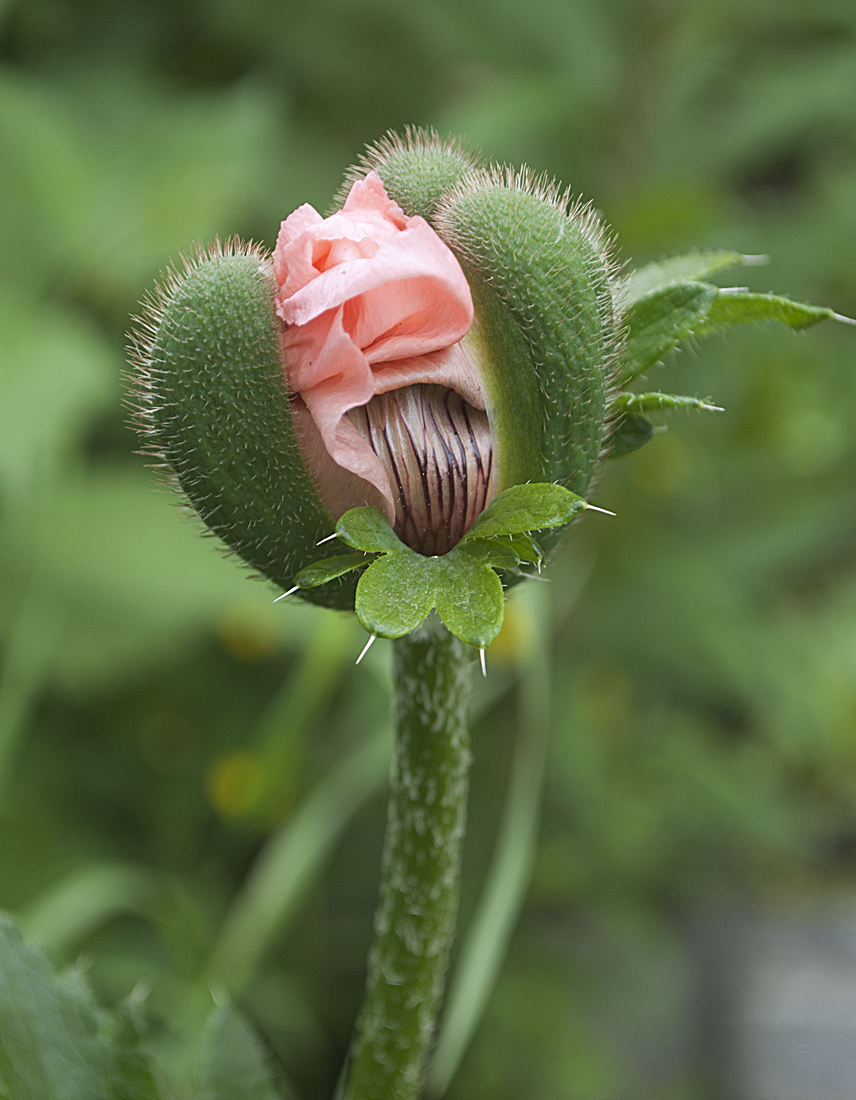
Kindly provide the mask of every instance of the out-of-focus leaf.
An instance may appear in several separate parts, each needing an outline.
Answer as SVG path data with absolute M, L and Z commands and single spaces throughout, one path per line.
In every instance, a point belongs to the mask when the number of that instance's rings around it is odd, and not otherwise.
M 620 360 L 621 382 L 626 383 L 656 365 L 664 355 L 701 326 L 718 294 L 717 287 L 701 283 L 689 282 L 674 285 L 652 292 L 636 301 L 627 312 L 628 338 Z
M 7 284 L 0 284 L 0 376 L 3 392 L 0 401 L 0 487 L 19 494 L 32 489 L 39 476 L 49 475 L 62 458 L 66 458 L 88 421 L 118 395 L 118 382 L 122 364 L 96 330 L 79 316 L 50 303 L 22 293 Z
M 280 1100 L 280 1093 L 276 1090 L 267 1058 L 261 1044 L 241 1015 L 231 1005 L 212 1010 L 203 1037 L 203 1055 L 196 1100 Z
M 0 918 L 0 1087 L 14 1100 L 160 1100 L 158 1091 L 141 1055 L 124 1034 L 121 1047 L 112 1045 L 105 1033 L 104 1022 L 80 973 L 75 970 L 57 978 L 41 950 L 24 943 L 11 921 Z
M 656 291 L 660 291 L 674 284 L 692 282 L 705 282 L 720 271 L 742 264 L 764 262 L 766 257 L 745 256 L 734 251 L 704 251 L 675 256 L 649 264 L 630 273 L 624 288 L 624 302 L 628 306 Z
M 137 999 L 133 993 L 107 1018 L 106 1033 L 112 1049 L 111 1100 L 159 1100 L 162 1094 L 151 1063 L 143 1050 L 147 1029 L 144 1023 Z
M 315 609 L 301 605 L 272 607 L 273 591 L 253 580 L 236 559 L 226 559 L 214 539 L 201 538 L 199 525 L 182 512 L 170 495 L 154 486 L 147 471 L 124 473 L 111 472 L 62 484 L 6 514 L 0 533 L 0 608 L 12 605 L 23 582 L 36 583 L 55 616 L 44 628 L 56 630 L 54 676 L 75 688 L 105 681 L 155 659 L 160 660 L 200 630 L 213 628 L 239 609 L 260 617 L 284 640 L 300 637 L 301 623 L 315 620 Z
M 378 732 L 341 760 L 329 771 L 292 815 L 268 840 L 225 918 L 208 967 L 207 977 L 213 984 L 224 985 L 236 996 L 243 994 L 272 945 L 283 935 L 288 922 L 294 915 L 307 887 L 321 871 L 343 831 L 359 807 L 382 787 L 387 780 L 391 747 L 391 731 L 383 725 Z
M 35 287 L 54 274 L 60 264 L 65 268 L 69 259 L 67 236 L 77 218 L 91 216 L 86 210 L 90 196 L 88 190 L 91 168 L 87 161 L 85 144 L 77 132 L 69 96 L 53 94 L 44 84 L 15 75 L 7 68 L 0 75 L 0 162 L 4 166 L 2 200 L 0 204 L 0 278 Z
M 4 74 L 0 80 L 0 161 L 12 166 L 1 210 L 16 211 L 28 230 L 5 258 L 0 253 L 0 271 L 9 276 L 11 265 L 20 264 L 21 248 L 35 249 L 34 267 L 48 277 L 61 262 L 64 280 L 74 286 L 84 285 L 109 307 L 122 307 L 177 249 L 231 230 L 247 210 L 248 196 L 258 195 L 259 179 L 271 175 L 271 151 L 277 147 L 279 119 L 272 99 L 247 81 L 221 91 L 165 98 L 135 73 L 110 66 L 93 73 L 90 83 L 79 79 L 73 96 L 23 76 Z M 9 229 L 16 236 L 20 229 L 13 221 Z
M 26 936 L 35 940 L 56 959 L 79 946 L 80 942 L 110 920 L 125 914 L 138 914 L 154 924 L 168 923 L 174 931 L 180 924 L 189 901 L 180 891 L 177 883 L 144 866 L 112 863 L 98 863 L 74 871 L 28 905 L 18 916 L 18 923 Z

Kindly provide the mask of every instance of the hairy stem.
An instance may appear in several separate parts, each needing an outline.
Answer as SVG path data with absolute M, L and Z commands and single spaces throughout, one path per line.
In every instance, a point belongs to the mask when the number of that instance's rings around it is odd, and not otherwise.
M 396 748 L 392 776 L 379 905 L 375 920 L 375 940 L 370 954 L 367 995 L 357 1028 L 344 1095 L 347 1100 L 414 1100 L 420 1091 L 444 982 L 457 908 L 461 848 L 464 832 L 470 756 L 467 727 L 469 663 L 464 646 L 433 618 L 394 645 Z

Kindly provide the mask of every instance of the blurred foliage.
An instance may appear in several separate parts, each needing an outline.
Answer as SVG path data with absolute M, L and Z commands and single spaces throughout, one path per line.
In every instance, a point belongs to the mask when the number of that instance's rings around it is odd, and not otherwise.
M 280 1078 L 306 1099 L 331 1095 L 360 998 L 380 856 L 389 672 L 382 642 L 354 669 L 362 633 L 347 619 L 294 604 L 271 606 L 273 593 L 199 536 L 145 469 L 120 401 L 127 318 L 159 272 L 193 241 L 237 233 L 272 245 L 281 219 L 304 200 L 324 209 L 363 143 L 410 122 L 462 134 L 486 153 L 554 174 L 603 209 L 631 266 L 694 246 L 770 255 L 769 265 L 739 271 L 741 282 L 856 314 L 856 16 L 851 2 L 780 0 L 314 0 L 5 0 L 0 7 L 0 900 L 63 966 L 84 953 L 98 998 L 116 1005 L 144 982 L 151 1016 L 167 1023 L 190 1017 L 208 983 L 230 984 L 266 1046 Z M 618 518 L 586 517 L 550 570 L 549 600 L 517 594 L 477 695 L 476 756 L 463 899 L 462 944 L 491 861 L 513 760 L 534 719 L 525 688 L 535 636 L 553 691 L 547 787 L 529 894 L 504 967 L 449 1096 L 517 1100 L 694 1100 L 719 1095 L 690 931 L 695 915 L 726 898 L 822 893 L 850 886 L 856 867 L 856 380 L 853 331 L 832 326 L 807 332 L 739 331 L 668 359 L 645 380 L 651 390 L 712 395 L 726 414 L 677 413 L 643 450 L 606 468 L 597 499 Z M 498 880 L 519 893 L 527 861 Z

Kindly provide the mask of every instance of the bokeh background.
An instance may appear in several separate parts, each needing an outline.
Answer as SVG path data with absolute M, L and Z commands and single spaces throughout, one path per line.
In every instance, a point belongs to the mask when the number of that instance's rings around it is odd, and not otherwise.
M 210 983 L 231 987 L 267 1045 L 284 1089 L 305 1100 L 330 1096 L 360 1000 L 383 831 L 389 677 L 386 643 L 355 669 L 363 634 L 349 619 L 286 601 L 219 552 L 154 484 L 127 423 L 122 380 L 129 317 L 159 272 L 194 241 L 238 234 L 272 245 L 281 219 L 305 200 L 325 210 L 363 144 L 409 122 L 460 134 L 494 160 L 530 163 L 594 200 L 616 232 L 628 267 L 696 246 L 770 255 L 769 265 L 738 270 L 734 281 L 856 314 L 856 17 L 851 0 L 40 0 L 3 0 L 0 20 L 0 900 L 63 966 L 83 954 L 99 998 L 111 1005 L 142 986 L 165 1032 L 188 1017 Z M 726 413 L 676 415 L 642 452 L 606 466 L 596 500 L 618 517 L 589 516 L 543 583 L 515 596 L 476 697 L 475 760 L 459 951 L 475 921 L 514 924 L 506 958 L 490 995 L 448 1096 L 480 1100 L 846 1100 L 856 1089 L 856 333 L 840 324 L 806 331 L 743 330 L 671 356 L 647 388 L 713 397 Z M 497 904 L 483 908 L 488 875 Z

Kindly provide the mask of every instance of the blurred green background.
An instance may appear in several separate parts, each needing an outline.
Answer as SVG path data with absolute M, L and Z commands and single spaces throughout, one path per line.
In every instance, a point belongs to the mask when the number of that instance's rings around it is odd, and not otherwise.
M 186 1019 L 208 982 L 230 986 L 265 1040 L 283 1082 L 304 1100 L 330 1096 L 360 1001 L 383 832 L 389 671 L 385 642 L 355 669 L 363 633 L 347 618 L 286 602 L 200 537 L 136 455 L 121 383 L 129 318 L 160 271 L 195 241 L 236 234 L 273 245 L 280 220 L 305 200 L 325 210 L 363 144 L 409 122 L 461 134 L 490 157 L 543 169 L 594 201 L 616 232 L 629 267 L 695 246 L 770 255 L 770 264 L 738 271 L 735 280 L 856 315 L 856 12 L 848 0 L 204 0 L 4 0 L 0 15 L 0 907 L 12 910 L 61 965 L 84 954 L 98 996 L 111 1005 L 143 982 L 158 1020 Z M 551 733 L 539 837 L 526 898 L 497 984 L 448 1096 L 476 1100 L 680 1100 L 787 1093 L 748 1089 L 729 969 L 748 913 L 775 922 L 815 921 L 849 902 L 856 866 L 856 335 L 828 324 L 798 335 L 783 329 L 741 331 L 672 356 L 647 388 L 713 397 L 726 413 L 676 415 L 639 454 L 607 464 L 595 499 L 618 518 L 590 517 L 576 529 L 545 583 L 515 597 L 476 697 L 475 762 L 459 943 L 476 912 L 514 774 L 525 778 L 517 812 L 529 821 L 537 808 L 541 729 Z

